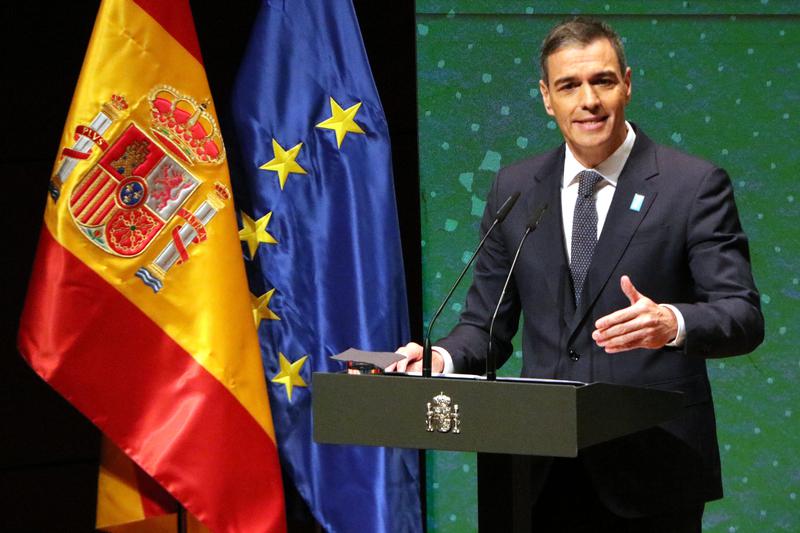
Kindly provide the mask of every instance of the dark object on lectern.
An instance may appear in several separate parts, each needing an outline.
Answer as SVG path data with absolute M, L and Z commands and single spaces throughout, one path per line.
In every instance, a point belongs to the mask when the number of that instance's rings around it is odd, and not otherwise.
M 376 368 L 381 371 L 393 363 L 404 359 L 404 356 L 393 352 L 381 352 L 365 351 L 351 348 L 330 358 L 348 364 L 348 368 L 351 366 L 365 365 L 367 367 Z M 370 372 L 361 372 L 364 373 L 372 373 Z
M 426 378 L 402 375 L 358 375 L 315 373 L 313 403 L 314 439 L 322 443 L 367 445 L 563 457 L 575 457 L 580 449 L 654 426 L 680 414 L 684 401 L 681 393 L 647 388 L 607 384 L 548 380 L 500 379 L 496 381 L 454 377 Z

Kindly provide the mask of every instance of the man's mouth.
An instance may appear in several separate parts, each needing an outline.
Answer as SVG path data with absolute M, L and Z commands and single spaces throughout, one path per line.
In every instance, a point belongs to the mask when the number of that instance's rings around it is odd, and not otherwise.
M 574 122 L 580 129 L 588 131 L 596 130 L 602 128 L 608 119 L 607 115 L 603 117 L 592 117 L 584 119 L 575 120 Z

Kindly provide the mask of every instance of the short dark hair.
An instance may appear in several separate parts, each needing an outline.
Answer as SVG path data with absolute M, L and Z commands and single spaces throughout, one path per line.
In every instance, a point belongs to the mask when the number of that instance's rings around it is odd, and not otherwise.
M 599 39 L 608 39 L 616 54 L 619 64 L 621 73 L 624 75 L 627 67 L 623 45 L 617 32 L 604 22 L 597 19 L 586 17 L 575 17 L 564 21 L 552 28 L 544 40 L 541 47 L 540 60 L 541 73 L 543 81 L 548 84 L 547 58 L 563 47 L 573 45 L 587 46 Z

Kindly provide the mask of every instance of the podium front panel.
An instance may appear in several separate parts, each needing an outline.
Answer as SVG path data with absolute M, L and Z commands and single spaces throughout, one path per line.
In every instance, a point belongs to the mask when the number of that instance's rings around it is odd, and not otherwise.
M 414 448 L 574 457 L 578 449 L 575 385 L 571 385 L 479 380 L 448 378 L 427 378 L 408 376 L 358 375 L 314 373 L 313 390 L 314 439 L 318 442 L 336 444 L 354 444 Z M 450 399 L 450 408 L 458 407 L 459 433 L 427 430 L 428 403 L 441 393 Z

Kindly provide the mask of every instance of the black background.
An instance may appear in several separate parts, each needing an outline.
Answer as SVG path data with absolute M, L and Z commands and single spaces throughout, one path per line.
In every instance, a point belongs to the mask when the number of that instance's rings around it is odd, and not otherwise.
M 0 531 L 89 531 L 93 529 L 99 442 L 99 431 L 29 369 L 16 349 L 16 334 L 45 204 L 46 188 L 69 106 L 99 5 L 95 0 L 57 3 L 9 2 L 2 6 L 2 106 L 0 156 L 2 267 L 0 274 L 5 310 L 2 322 L 0 365 Z M 354 0 L 375 80 L 385 109 L 392 140 L 395 182 L 400 217 L 413 339 L 421 338 L 421 303 L 414 4 L 411 0 L 389 2 Z M 259 1 L 244 0 L 235 2 L 191 1 L 200 45 L 223 133 L 230 127 L 227 105 L 231 88 Z M 292 517 L 303 509 L 289 510 Z

